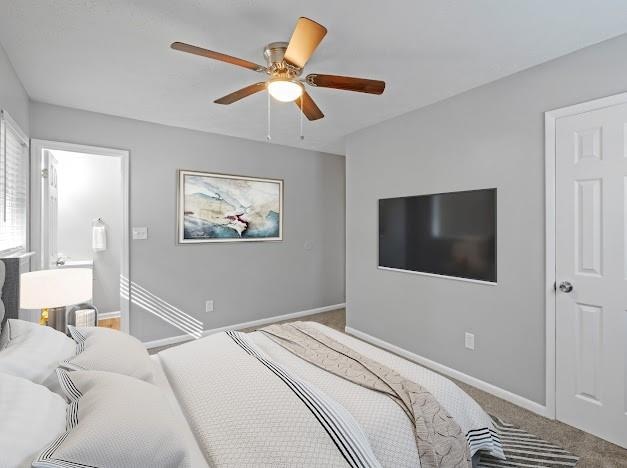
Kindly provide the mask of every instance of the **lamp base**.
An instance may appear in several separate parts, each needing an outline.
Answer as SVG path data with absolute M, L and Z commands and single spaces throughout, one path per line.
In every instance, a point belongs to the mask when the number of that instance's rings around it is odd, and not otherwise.
M 41 311 L 40 315 L 39 324 L 45 326 L 48 324 L 49 314 L 49 309 L 47 308 L 42 308 Z
M 41 312 L 39 321 L 40 325 L 49 326 L 66 334 L 66 307 L 58 307 L 56 308 L 47 308 L 41 309 Z

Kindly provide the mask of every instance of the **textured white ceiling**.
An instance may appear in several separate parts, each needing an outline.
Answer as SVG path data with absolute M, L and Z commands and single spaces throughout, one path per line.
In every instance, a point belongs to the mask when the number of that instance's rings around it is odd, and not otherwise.
M 627 1 L 619 0 L 413 0 L 378 2 L 363 0 L 306 1 L 295 0 L 0 0 L 0 40 L 31 98 L 40 101 L 121 116 L 264 141 L 266 134 L 267 99 L 261 93 L 229 106 L 214 105 L 211 100 L 258 80 L 262 76 L 245 69 L 170 50 L 169 43 L 179 40 L 264 64 L 261 48 L 270 41 L 288 40 L 296 18 L 305 15 L 325 25 L 330 30 L 304 72 L 341 74 L 386 80 L 388 88 L 382 97 L 324 89 L 310 90 L 326 117 L 318 122 L 305 122 L 305 141 L 298 141 L 298 115 L 294 104 L 275 104 L 272 109 L 272 142 L 344 154 L 343 136 L 357 130 L 578 49 L 627 32 Z

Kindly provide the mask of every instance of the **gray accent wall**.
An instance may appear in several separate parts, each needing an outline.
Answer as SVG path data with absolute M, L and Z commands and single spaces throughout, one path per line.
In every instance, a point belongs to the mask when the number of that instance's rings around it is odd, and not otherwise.
M 161 299 L 202 321 L 208 329 L 331 305 L 344 302 L 345 234 L 345 161 L 344 157 L 148 123 L 129 119 L 33 102 L 31 106 L 31 137 L 130 150 L 130 200 L 131 226 L 148 227 L 148 239 L 131 241 L 131 280 Z M 176 169 L 184 169 L 284 179 L 284 240 L 280 242 L 261 242 L 179 245 L 175 243 L 176 202 Z M 136 305 L 131 305 L 130 332 L 145 342 L 183 334 L 182 332 Z M 205 314 L 205 300 L 214 300 L 214 312 Z
M 350 135 L 347 140 L 347 325 L 425 357 L 539 403 L 545 403 L 545 363 L 544 126 L 545 111 L 627 91 L 627 35 L 582 50 Z M 382 198 L 492 187 L 498 188 L 498 284 L 493 286 L 377 269 L 377 199 Z M 464 348 L 465 331 L 475 333 L 475 352 Z
M 29 98 L 12 65 L 1 44 L 0 47 L 0 109 L 6 109 L 11 116 L 20 126 L 23 131 L 28 135 L 29 133 Z

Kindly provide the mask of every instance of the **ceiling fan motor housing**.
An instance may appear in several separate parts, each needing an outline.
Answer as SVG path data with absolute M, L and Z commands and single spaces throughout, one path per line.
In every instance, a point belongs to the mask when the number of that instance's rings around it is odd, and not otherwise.
M 264 55 L 267 61 L 268 67 L 275 65 L 282 64 L 285 52 L 288 46 L 288 42 L 272 42 L 265 46 L 264 51 Z
M 272 75 L 278 72 L 286 73 L 286 71 L 293 76 L 299 76 L 302 71 L 303 70 L 285 62 L 284 57 L 288 44 L 287 42 L 272 42 L 264 47 L 264 56 L 266 59 L 268 69 Z

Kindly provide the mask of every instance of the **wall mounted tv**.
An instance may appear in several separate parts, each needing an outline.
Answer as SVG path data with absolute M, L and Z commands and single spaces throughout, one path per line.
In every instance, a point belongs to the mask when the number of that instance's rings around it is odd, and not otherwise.
M 496 188 L 384 199 L 379 199 L 379 268 L 400 270 L 496 283 L 497 277 L 496 252 L 496 219 L 497 197 Z

